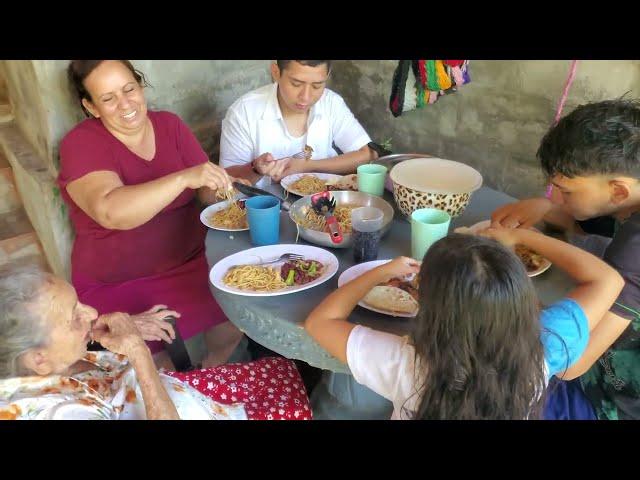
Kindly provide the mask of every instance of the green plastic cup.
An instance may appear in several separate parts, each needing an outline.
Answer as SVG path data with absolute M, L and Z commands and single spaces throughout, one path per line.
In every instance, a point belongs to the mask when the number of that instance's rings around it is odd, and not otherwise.
M 433 208 L 422 208 L 414 211 L 411 215 L 410 224 L 411 222 L 411 245 L 412 257 L 421 262 L 429 248 L 438 240 L 447 236 L 450 223 L 451 217 L 447 212 Z
M 357 182 L 359 191 L 362 192 L 378 196 L 383 196 L 387 172 L 387 167 L 377 164 L 365 164 L 359 166 L 357 169 Z

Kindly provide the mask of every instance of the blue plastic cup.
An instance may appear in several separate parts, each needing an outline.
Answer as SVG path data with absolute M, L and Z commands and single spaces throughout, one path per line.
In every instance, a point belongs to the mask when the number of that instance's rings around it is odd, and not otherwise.
M 246 200 L 245 205 L 247 213 L 251 243 L 256 246 L 270 245 L 279 243 L 280 207 L 280 201 L 276 197 L 263 195 L 252 197 Z

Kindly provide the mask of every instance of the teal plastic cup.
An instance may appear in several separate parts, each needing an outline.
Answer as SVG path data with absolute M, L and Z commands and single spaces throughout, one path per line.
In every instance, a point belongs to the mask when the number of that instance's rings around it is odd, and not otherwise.
M 451 220 L 451 216 L 447 212 L 433 208 L 422 208 L 414 211 L 411 215 L 410 224 L 411 222 L 411 245 L 412 257 L 421 262 L 429 248 L 436 242 L 447 235 Z
M 387 172 L 387 167 L 376 164 L 366 164 L 358 166 L 357 170 L 357 182 L 359 191 L 373 195 L 379 196 L 383 196 Z

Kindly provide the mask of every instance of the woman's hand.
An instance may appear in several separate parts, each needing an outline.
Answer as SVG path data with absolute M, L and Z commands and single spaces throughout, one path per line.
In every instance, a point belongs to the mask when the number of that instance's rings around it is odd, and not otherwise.
M 212 190 L 220 190 L 225 191 L 231 188 L 232 180 L 226 170 L 210 162 L 207 162 L 196 166 L 185 169 L 183 173 L 187 188 L 196 189 L 203 187 L 207 187 Z
M 402 256 L 378 267 L 385 274 L 385 282 L 393 278 L 398 278 L 418 273 L 420 269 L 421 263 L 412 258 Z
M 170 344 L 175 337 L 175 332 L 173 326 L 168 322 L 163 319 L 169 317 L 180 318 L 180 313 L 168 309 L 167 305 L 156 305 L 148 310 L 139 314 L 129 316 L 139 331 L 142 337 L 146 341 L 164 341 Z
M 99 316 L 92 328 L 91 336 L 93 340 L 98 342 L 111 352 L 124 355 L 130 357 L 141 347 L 147 348 L 141 335 L 131 317 L 125 313 L 117 312 Z

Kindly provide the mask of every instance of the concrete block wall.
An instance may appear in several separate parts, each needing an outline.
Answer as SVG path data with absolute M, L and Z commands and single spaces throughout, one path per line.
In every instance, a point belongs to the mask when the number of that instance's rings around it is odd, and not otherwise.
M 67 60 L 0 60 L 0 78 L 13 108 L 11 123 L 0 128 L 0 147 L 4 146 L 18 188 L 22 194 L 24 207 L 40 239 L 52 270 L 68 279 L 70 274 L 69 260 L 74 234 L 66 210 L 55 182 L 59 167 L 59 144 L 64 135 L 84 116 L 66 78 Z M 143 72 L 152 86 L 145 91 L 150 108 L 168 110 L 180 115 L 191 128 L 213 161 L 217 163 L 221 120 L 232 102 L 241 95 L 270 81 L 269 60 L 197 61 L 150 60 L 131 60 L 135 67 Z
M 544 190 L 544 184 L 535 155 L 540 140 L 554 119 L 557 103 L 562 93 L 569 70 L 570 61 L 522 60 L 471 60 L 470 65 L 471 83 L 461 87 L 457 93 L 441 97 L 436 103 L 423 108 L 403 113 L 400 117 L 394 118 L 388 108 L 393 73 L 398 61 L 357 60 L 353 61 L 336 61 L 332 76 L 332 87 L 340 93 L 374 140 L 383 141 L 391 137 L 395 152 L 425 152 L 470 164 L 482 173 L 487 184 L 517 197 L 536 195 Z M 564 113 L 569 112 L 579 104 L 618 97 L 628 92 L 633 96 L 640 96 L 640 60 L 622 61 L 589 60 L 579 62 L 575 79 L 570 91 Z
M 483 174 L 486 184 L 518 197 L 537 195 L 545 189 L 535 155 L 538 142 L 551 123 L 568 73 L 570 61 L 517 60 L 505 61 L 471 61 L 470 72 L 472 82 L 453 94 L 442 98 L 436 103 L 394 118 L 388 108 L 392 77 L 398 61 L 382 60 L 344 60 L 335 62 L 328 86 L 341 94 L 374 140 L 381 141 L 391 138 L 395 152 L 425 152 L 471 164 Z M 84 116 L 66 81 L 67 60 L 28 60 L 24 61 L 0 61 L 0 105 L 2 95 L 8 96 L 14 120 L 10 129 L 0 132 L 0 143 L 15 153 L 6 152 L 27 213 L 40 238 L 52 269 L 67 277 L 73 233 L 55 183 L 59 164 L 58 151 L 60 140 Z M 151 108 L 171 110 L 181 116 L 192 129 L 212 160 L 217 162 L 221 121 L 227 108 L 242 94 L 270 81 L 269 60 L 132 60 L 134 66 L 144 72 L 152 86 L 145 92 Z M 619 96 L 627 92 L 635 96 L 640 95 L 640 60 L 627 61 L 581 61 L 565 110 L 569 111 L 578 104 Z

